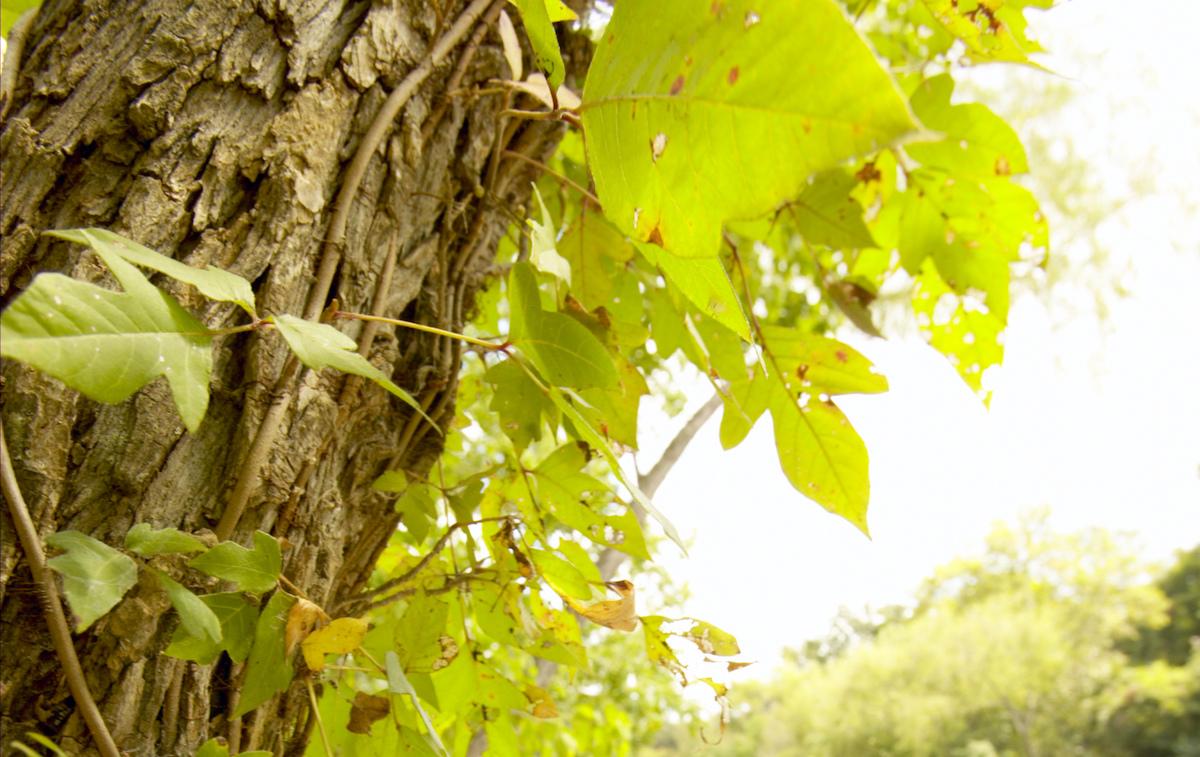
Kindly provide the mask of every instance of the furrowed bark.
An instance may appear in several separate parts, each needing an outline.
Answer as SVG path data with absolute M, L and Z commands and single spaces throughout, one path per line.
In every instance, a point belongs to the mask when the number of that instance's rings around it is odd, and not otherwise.
M 360 141 L 394 88 L 422 64 L 468 3 L 166 0 L 133 3 L 47 0 L 29 28 L 9 110 L 0 130 L 4 181 L 0 194 L 0 297 L 5 305 L 41 271 L 52 270 L 103 283 L 106 273 L 83 249 L 40 236 L 46 229 L 102 226 L 191 264 L 223 266 L 253 281 L 260 313 L 303 313 L 328 235 L 332 207 Z M 388 499 L 370 490 L 370 483 L 388 466 L 424 474 L 441 451 L 441 437 L 421 430 L 411 410 L 374 385 L 363 384 L 341 408 L 345 376 L 301 370 L 289 386 L 275 387 L 288 355 L 277 333 L 226 336 L 217 342 L 210 408 L 197 434 L 186 433 L 164 382 L 154 382 L 119 407 L 95 405 L 55 381 L 8 360 L 3 367 L 3 424 L 17 479 L 40 534 L 74 528 L 116 546 L 135 522 L 194 531 L 216 527 L 268 410 L 279 399 L 279 424 L 252 479 L 232 538 L 246 544 L 255 528 L 286 538 L 284 574 L 313 600 L 326 605 L 360 590 L 396 522 Z M 506 71 L 496 34 L 488 31 L 459 71 L 464 45 L 455 46 L 410 96 L 370 157 L 350 208 L 329 293 L 345 308 L 460 331 L 491 271 L 495 247 L 515 208 L 524 207 L 536 167 L 505 157 L 489 176 L 495 151 L 513 150 L 544 162 L 565 127 L 546 121 L 501 129 L 501 98 L 471 93 Z M 228 735 L 235 673 L 226 662 L 207 667 L 161 657 L 176 620 L 155 582 L 140 582 L 114 611 L 74 641 L 90 687 L 119 747 L 129 755 L 191 754 L 207 737 Z M 0 738 L 5 743 L 35 729 L 74 753 L 96 753 L 61 675 L 22 551 L 7 513 L 0 521 Z M 366 354 L 444 422 L 452 415 L 461 348 L 438 336 L 376 326 Z M 241 748 L 298 754 L 305 747 L 308 695 L 299 681 L 236 728 Z M 165 280 L 154 279 L 214 328 L 239 325 L 245 316 Z M 358 340 L 365 324 L 348 319 L 335 325 Z

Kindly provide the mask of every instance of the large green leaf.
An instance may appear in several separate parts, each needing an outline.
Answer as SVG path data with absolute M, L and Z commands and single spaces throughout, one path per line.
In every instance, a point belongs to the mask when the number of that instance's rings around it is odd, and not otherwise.
M 617 383 L 617 373 L 610 355 L 598 339 L 583 325 L 569 316 L 542 309 L 535 275 L 529 264 L 519 263 L 513 266 L 509 279 L 509 298 L 511 309 L 510 341 L 523 352 L 551 384 L 576 388 L 611 387 Z
M 136 268 L 113 254 L 104 258 L 126 291 L 116 292 L 58 274 L 40 273 L 0 316 L 0 354 L 25 362 L 60 380 L 94 400 L 113 404 L 122 402 L 155 377 L 163 376 L 168 380 L 174 400 L 188 430 L 196 432 L 208 407 L 208 386 L 212 363 L 211 340 L 202 324 L 182 308 L 172 297 L 154 287 Z
M 637 248 L 650 263 L 658 267 L 662 272 L 700 311 L 731 329 L 743 338 L 749 339 L 749 325 L 738 297 L 727 272 L 718 257 L 686 259 L 649 243 L 636 243 Z
M 64 551 L 64 554 L 49 559 L 46 563 L 63 577 L 63 589 L 76 621 L 76 631 L 80 633 L 114 607 L 137 580 L 137 565 L 132 559 L 109 546 L 78 531 L 69 530 L 55 533 L 46 538 L 47 545 Z
M 917 127 L 900 92 L 833 0 L 744 0 L 709 4 L 618 2 L 591 64 L 581 107 L 590 164 L 606 215 L 638 241 L 655 243 L 680 258 L 711 258 L 717 254 L 722 223 L 727 219 L 756 217 L 798 193 L 810 175 L 894 141 Z
M 294 672 L 285 651 L 285 629 L 288 612 L 297 599 L 282 591 L 275 591 L 257 621 L 254 634 L 254 640 L 248 659 L 245 680 L 233 717 L 238 717 L 254 709 L 277 693 L 286 689 L 291 682 Z
M 327 324 L 319 323 L 284 314 L 273 317 L 273 321 L 288 345 L 303 364 L 315 370 L 332 368 L 369 379 L 406 403 L 433 425 L 432 421 L 412 396 L 393 382 L 382 372 L 356 351 L 357 345 L 353 339 Z
M 118 256 L 128 262 L 160 272 L 180 281 L 196 287 L 199 292 L 210 299 L 237 304 L 252 317 L 256 317 L 254 293 L 249 282 L 240 276 L 210 265 L 203 269 L 187 265 L 106 229 L 91 228 L 83 229 L 48 231 L 48 235 L 85 245 L 106 256 Z
M 224 592 L 202 595 L 199 599 L 209 608 L 219 621 L 220 627 L 219 641 L 214 641 L 203 635 L 194 635 L 183 623 L 176 629 L 166 650 L 167 655 L 204 664 L 211 664 L 222 651 L 227 652 L 232 660 L 239 663 L 246 659 L 253 643 L 256 622 L 259 609 L 239 592 Z
M 236 583 L 239 590 L 256 594 L 261 594 L 273 588 L 278 580 L 281 567 L 281 552 L 279 542 L 268 534 L 257 530 L 254 535 L 254 546 L 251 550 L 233 542 L 223 542 L 190 561 L 190 566 L 215 577 Z

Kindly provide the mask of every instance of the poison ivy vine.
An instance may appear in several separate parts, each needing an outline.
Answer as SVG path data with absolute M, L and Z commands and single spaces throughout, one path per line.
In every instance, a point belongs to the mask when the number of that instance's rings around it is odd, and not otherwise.
M 303 676 L 321 720 L 321 748 L 341 754 L 394 749 L 461 753 L 483 733 L 497 753 L 517 753 L 518 735 L 561 713 L 532 672 L 534 659 L 576 670 L 588 669 L 588 639 L 600 628 L 643 632 L 648 660 L 687 680 L 675 643 L 690 644 L 711 661 L 740 654 L 736 640 L 708 622 L 638 614 L 634 581 L 614 581 L 598 567 L 606 551 L 648 561 L 654 539 L 641 520 L 649 512 L 669 539 L 684 545 L 621 462 L 638 444 L 639 406 L 659 375 L 693 371 L 722 398 L 721 442 L 732 448 L 769 414 L 783 473 L 801 494 L 867 533 L 869 489 L 867 450 L 836 398 L 888 389 L 866 355 L 830 335 L 841 322 L 878 336 L 874 302 L 884 289 L 907 293 L 916 322 L 986 402 L 988 369 L 1000 362 L 1013 276 L 1046 254 L 1046 229 L 1035 199 L 1013 178 L 1028 169 L 1017 134 L 983 104 L 955 102 L 953 73 L 960 65 L 990 61 L 1025 62 L 1038 47 L 1027 37 L 1023 10 L 1049 0 L 832 2 L 777 0 L 616 4 L 606 25 L 590 18 L 597 49 L 580 96 L 568 86 L 554 23 L 585 24 L 557 0 L 515 2 L 539 72 L 522 77 L 522 48 L 506 12 L 499 23 L 516 95 L 546 110 L 506 111 L 509 117 L 560 118 L 573 126 L 536 185 L 536 206 L 497 251 L 497 264 L 508 272 L 486 295 L 468 334 L 441 334 L 468 342 L 457 420 L 443 429 L 447 454 L 428 477 L 390 470 L 374 486 L 393 496 L 403 524 L 380 559 L 370 590 L 336 608 L 315 607 L 280 574 L 281 545 L 260 531 L 248 547 L 139 523 L 118 548 L 69 530 L 48 538 L 78 631 L 97 623 L 148 570 L 169 598 L 180 623 L 165 654 L 207 665 L 223 654 L 247 666 L 234 715 L 249 712 Z M 330 368 L 372 380 L 424 417 L 413 396 L 357 351 L 337 321 L 365 317 L 331 308 L 320 320 L 258 311 L 250 283 L 224 270 L 192 268 L 103 229 L 51 232 L 94 251 L 121 290 L 47 273 L 39 275 L 0 317 L 3 356 L 29 363 L 98 402 L 122 402 L 154 379 L 166 379 L 183 422 L 194 433 L 207 413 L 213 341 L 243 330 L 276 330 L 303 366 Z M 212 331 L 138 269 L 158 272 L 245 312 L 245 326 Z M 605 752 L 604 730 L 571 736 Z M 206 576 L 226 582 L 225 591 L 196 594 Z M 724 683 L 700 677 L 722 699 Z M 398 329 L 430 327 L 379 318 Z M 318 698 L 313 681 L 335 682 Z

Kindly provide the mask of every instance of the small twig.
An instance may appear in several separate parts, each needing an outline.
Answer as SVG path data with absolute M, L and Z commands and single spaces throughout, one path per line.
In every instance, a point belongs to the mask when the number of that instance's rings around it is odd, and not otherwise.
M 371 598 L 410 581 L 444 549 L 450 538 L 456 530 L 483 523 L 510 520 L 510 516 L 498 516 L 469 521 L 461 521 L 450 525 L 448 529 L 425 555 L 411 568 L 399 576 L 389 580 L 375 588 L 364 592 L 342 605 Z
M 21 14 L 11 27 L 5 50 L 3 69 L 0 73 L 0 122 L 5 118 L 10 107 L 14 96 L 26 39 L 38 9 L 34 7 L 27 10 Z
M 232 535 L 244 511 L 252 490 L 258 482 L 260 472 L 268 457 L 279 427 L 290 401 L 292 380 L 299 371 L 300 363 L 293 352 L 288 358 L 272 390 L 272 401 L 261 421 L 250 448 L 240 468 L 238 479 L 214 532 L 220 542 L 228 540 Z
M 381 323 L 403 327 L 469 343 L 482 348 L 507 352 L 511 345 L 507 343 L 495 344 L 454 332 L 414 322 L 378 316 L 362 314 L 338 310 L 334 317 L 348 318 L 370 322 Z
M 307 599 L 305 592 L 288 579 L 281 572 L 277 580 L 289 591 L 302 599 Z
M 351 207 L 368 165 L 399 112 L 441 61 L 464 37 L 493 0 L 474 0 L 447 31 L 437 41 L 429 53 L 390 94 L 361 140 L 341 182 L 324 247 L 324 252 L 304 310 L 306 320 L 315 319 L 323 309 L 340 259 Z
M 306 677 L 305 682 L 311 704 L 313 716 L 315 717 L 318 729 L 326 755 L 332 757 L 336 754 L 332 749 L 330 741 L 324 725 L 319 713 L 318 702 L 312 682 L 311 678 Z
M 49 571 L 40 539 L 18 485 L 0 422 L 0 482 L 9 510 L 38 592 L 55 651 L 64 672 L 71 693 L 86 723 L 98 750 L 105 757 L 120 757 L 120 752 L 92 696 L 75 650 L 54 577 Z
M 565 185 L 572 187 L 579 192 L 586 198 L 594 203 L 597 208 L 601 206 L 599 198 L 589 190 L 568 177 L 552 169 L 544 163 L 524 154 L 506 149 L 503 153 L 504 157 L 511 157 L 516 158 L 536 167 Z
M 561 108 L 556 108 L 549 111 L 530 111 L 518 109 L 508 109 L 501 111 L 500 116 L 529 120 L 563 121 L 577 128 L 582 128 L 582 123 L 575 111 Z

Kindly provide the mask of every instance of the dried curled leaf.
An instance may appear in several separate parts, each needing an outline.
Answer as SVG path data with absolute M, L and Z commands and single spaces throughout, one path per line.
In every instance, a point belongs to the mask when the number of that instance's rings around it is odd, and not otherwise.
M 285 634 L 285 644 L 286 652 L 289 658 L 296 648 L 318 625 L 329 622 L 330 618 L 320 606 L 306 599 L 299 598 L 289 611 L 287 619 Z
M 621 597 L 617 600 L 607 600 L 585 605 L 567 597 L 568 604 L 579 614 L 597 624 L 617 630 L 628 632 L 635 630 L 638 621 L 635 605 L 635 587 L 630 581 L 619 580 L 605 583 Z

